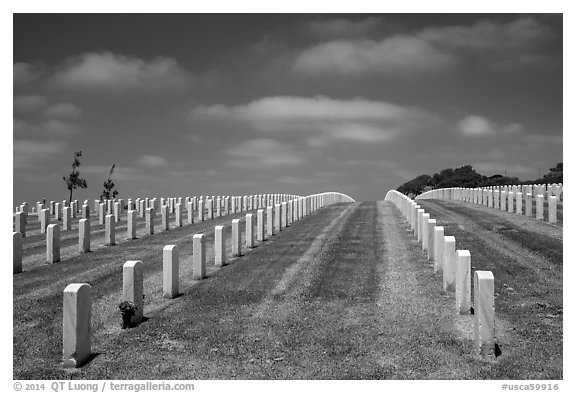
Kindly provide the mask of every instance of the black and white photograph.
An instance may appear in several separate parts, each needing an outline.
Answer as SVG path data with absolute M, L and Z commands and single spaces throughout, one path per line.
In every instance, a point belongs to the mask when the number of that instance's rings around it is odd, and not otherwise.
M 427 389 L 448 391 L 567 390 L 570 371 L 564 337 L 564 285 L 563 242 L 564 218 L 563 146 L 565 79 L 565 15 L 560 6 L 556 12 L 525 12 L 529 7 L 489 12 L 462 12 L 456 7 L 437 12 L 415 7 L 409 12 L 340 12 L 338 7 L 299 9 L 299 13 L 247 11 L 142 13 L 135 7 L 116 12 L 14 11 L 12 15 L 12 139 L 6 141 L 6 158 L 12 145 L 13 268 L 11 286 L 12 323 L 3 335 L 12 352 L 4 367 L 13 391 L 82 391 L 235 390 L 235 385 L 207 384 L 237 381 L 248 391 L 278 389 L 269 381 L 286 381 L 282 389 L 329 390 Z

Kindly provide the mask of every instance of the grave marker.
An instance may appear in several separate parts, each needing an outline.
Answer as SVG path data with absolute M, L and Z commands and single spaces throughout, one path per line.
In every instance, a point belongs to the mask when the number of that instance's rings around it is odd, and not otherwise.
M 474 340 L 477 353 L 484 356 L 489 356 L 494 355 L 495 343 L 495 325 L 494 302 L 494 277 L 492 271 L 475 271 L 474 278 Z
M 138 213 L 134 210 L 128 210 L 127 215 L 127 239 L 132 240 L 137 238 L 136 227 L 136 213 Z
M 246 248 L 254 248 L 254 231 L 253 214 L 249 213 L 250 214 L 246 214 L 245 225 L 246 223 Z
M 131 323 L 136 324 L 140 323 L 143 318 L 143 313 L 144 305 L 143 301 L 144 297 L 143 290 L 143 265 L 141 261 L 127 261 L 123 266 L 123 301 L 132 302 L 137 308 L 135 315 L 131 319 Z
M 51 224 L 47 226 L 46 235 L 46 247 L 47 251 L 46 258 L 47 263 L 55 263 L 60 261 L 60 230 L 58 224 Z
M 215 257 L 215 266 L 220 267 L 227 265 L 226 244 L 226 236 L 225 227 L 221 225 L 218 226 L 215 226 L 215 240 L 214 244 L 215 250 L 214 249 Z
M 197 280 L 206 278 L 206 257 L 205 242 L 205 238 L 204 234 L 193 234 L 193 279 Z
M 67 368 L 76 368 L 81 366 L 91 357 L 91 316 L 92 308 L 91 285 L 83 283 L 74 283 L 69 285 L 64 289 L 63 296 L 63 333 L 62 337 L 63 345 L 63 366 Z
M 110 246 L 115 245 L 115 216 L 111 214 L 107 214 L 105 218 L 105 245 Z
M 234 257 L 238 257 L 242 256 L 241 249 L 241 238 L 240 225 L 239 227 L 240 220 L 238 219 L 233 219 L 232 222 L 232 254 Z
M 168 245 L 163 248 L 163 297 L 173 299 L 179 295 L 179 249 L 177 245 Z
M 444 291 L 453 291 L 455 288 L 456 264 L 455 241 L 455 236 L 444 236 L 444 246 L 443 244 L 444 252 L 443 281 L 443 287 Z
M 456 308 L 459 314 L 468 314 L 470 310 L 471 290 L 471 278 L 470 274 L 471 270 L 471 258 L 469 250 L 456 250 L 456 280 L 455 284 Z
M 90 219 L 80 219 L 78 228 L 79 232 L 79 253 L 85 253 L 90 251 L 90 244 L 91 240 L 90 235 Z

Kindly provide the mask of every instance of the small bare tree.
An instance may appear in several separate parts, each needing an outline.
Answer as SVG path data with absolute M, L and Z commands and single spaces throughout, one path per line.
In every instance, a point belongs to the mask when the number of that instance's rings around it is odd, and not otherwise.
M 63 179 L 66 183 L 67 188 L 70 192 L 69 197 L 69 201 L 71 204 L 73 195 L 73 190 L 79 187 L 84 189 L 88 187 L 85 179 L 79 177 L 79 172 L 77 168 L 81 165 L 79 158 L 82 154 L 81 150 L 74 153 L 74 161 L 72 165 L 72 171 L 68 177 L 63 177 Z
M 103 192 L 102 192 L 100 197 L 100 201 L 107 199 L 114 199 L 119 194 L 117 190 L 114 189 L 115 185 L 113 181 L 112 183 L 111 176 L 115 168 L 115 164 L 113 164 L 109 173 L 108 179 L 105 181 L 103 186 L 104 188 Z

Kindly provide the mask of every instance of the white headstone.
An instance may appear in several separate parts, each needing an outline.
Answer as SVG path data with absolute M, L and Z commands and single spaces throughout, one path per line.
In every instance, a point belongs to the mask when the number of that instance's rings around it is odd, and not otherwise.
M 549 220 L 547 220 L 551 223 L 556 223 L 557 221 L 557 198 L 556 196 L 552 196 L 548 198 L 548 206 Z
M 69 285 L 64 289 L 63 296 L 63 333 L 62 337 L 63 345 L 63 366 L 67 368 L 72 367 L 77 368 L 86 362 L 91 356 L 91 313 L 92 309 L 91 288 L 90 284 L 80 283 L 74 283 Z
M 27 224 L 27 220 L 26 213 L 22 212 L 18 212 L 16 213 L 15 214 L 15 232 L 17 232 L 21 233 L 22 237 L 26 237 Z
M 455 236 L 444 236 L 444 246 L 443 244 L 444 252 L 443 281 L 443 285 L 444 291 L 452 291 L 455 289 L 456 269 Z
M 163 248 L 163 297 L 171 299 L 177 297 L 179 293 L 179 249 L 177 245 L 168 245 Z
M 193 234 L 193 279 L 197 280 L 202 279 L 206 277 L 206 257 L 205 242 L 205 238 L 204 234 Z
M 257 241 L 261 242 L 265 240 L 266 239 L 265 235 L 264 214 L 264 210 L 262 209 L 258 209 L 257 212 L 257 228 L 256 232 L 257 236 Z
M 475 271 L 474 278 L 474 340 L 477 353 L 484 356 L 490 356 L 494 355 L 495 343 L 495 324 L 494 301 L 494 277 L 491 271 Z
M 200 222 L 204 221 L 204 201 L 202 200 L 201 199 L 198 203 L 198 221 Z
M 435 257 L 434 262 L 434 272 L 443 271 L 444 261 L 444 227 L 439 226 L 434 228 L 434 237 L 435 235 L 434 244 L 434 249 L 435 249 L 434 253 Z
M 162 228 L 164 231 L 168 231 L 169 229 L 169 223 L 170 219 L 169 206 L 165 205 L 163 205 L 162 207 L 161 205 L 162 223 Z
M 58 224 L 51 224 L 47 226 L 46 241 L 46 247 L 47 251 L 46 258 L 47 263 L 54 263 L 60 261 L 60 228 Z
M 271 206 L 267 206 L 266 211 L 267 233 L 267 237 L 269 238 L 273 236 L 275 232 L 274 229 L 274 208 Z
M 154 208 L 147 208 L 146 211 L 146 233 L 150 235 L 154 234 L 154 226 L 155 212 Z
M 544 220 L 544 212 L 543 214 L 544 209 L 543 208 L 544 196 L 540 194 L 541 195 L 537 195 L 536 200 L 536 219 L 540 220 Z
M 527 217 L 532 217 L 533 215 L 533 198 L 531 193 L 527 193 L 526 195 L 526 199 L 525 214 Z
M 105 245 L 110 246 L 115 245 L 115 225 L 116 219 L 115 221 L 115 216 L 111 214 L 107 214 L 105 218 Z
M 41 234 L 45 234 L 47 228 L 50 223 L 50 218 L 49 209 L 42 209 L 40 215 L 40 232 Z
M 63 230 L 66 231 L 70 230 L 72 229 L 71 222 L 71 210 L 73 210 L 69 207 L 64 207 L 63 210 L 62 218 L 63 222 Z
M 127 215 L 127 239 L 132 240 L 137 238 L 136 227 L 136 213 L 138 213 L 134 210 L 128 210 Z
M 428 236 L 427 247 L 427 257 L 429 261 L 434 261 L 435 259 L 435 235 L 436 219 L 428 219 L 427 238 Z
M 79 232 L 79 253 L 85 253 L 90 251 L 90 245 L 91 241 L 90 234 L 90 219 L 80 219 L 78 228 Z
M 131 323 L 136 324 L 142 321 L 144 304 L 143 301 L 144 297 L 143 290 L 143 263 L 140 261 L 127 261 L 123 266 L 123 301 L 132 302 L 137 308 L 135 315 L 131 319 Z
M 240 220 L 238 219 L 233 219 L 232 222 L 232 256 L 236 257 L 240 257 L 242 255 L 241 250 L 241 241 Z
M 246 226 L 246 247 L 249 248 L 254 248 L 254 229 L 253 214 L 249 213 L 246 216 L 245 222 Z
M 461 314 L 468 314 L 470 310 L 471 294 L 471 278 L 470 274 L 471 270 L 471 258 L 469 250 L 456 250 L 456 279 L 455 284 L 456 306 L 457 311 Z
M 226 236 L 225 227 L 221 225 L 218 226 L 215 226 L 215 240 L 214 244 L 215 250 L 214 248 L 215 260 L 215 266 L 219 267 L 227 265 L 226 244 Z
M 100 225 L 104 225 L 105 221 L 105 215 L 106 210 L 105 205 L 104 203 L 100 203 L 99 206 L 99 223 Z
M 174 205 L 175 223 L 175 227 L 177 227 L 177 228 L 182 226 L 182 204 L 180 203 L 175 203 Z

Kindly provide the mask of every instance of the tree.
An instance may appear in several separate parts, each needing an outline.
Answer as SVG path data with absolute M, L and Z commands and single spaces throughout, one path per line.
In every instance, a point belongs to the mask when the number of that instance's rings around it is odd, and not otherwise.
M 563 163 L 556 163 L 556 167 L 552 168 L 550 168 L 550 172 L 543 177 L 544 182 L 547 183 L 563 183 Z
M 71 204 L 73 195 L 73 190 L 79 187 L 84 189 L 88 187 L 85 179 L 79 177 L 79 173 L 78 168 L 81 164 L 78 158 L 82 155 L 82 151 L 74 152 L 74 161 L 72 165 L 72 171 L 68 177 L 63 177 L 63 179 L 66 183 L 67 188 L 70 192 L 69 197 L 69 201 Z
M 101 193 L 100 200 L 101 201 L 105 199 L 114 199 L 119 194 L 117 190 L 114 189 L 115 185 L 111 180 L 111 176 L 115 168 L 115 164 L 113 164 L 109 173 L 108 179 L 105 181 L 103 186 L 104 188 L 103 192 Z

